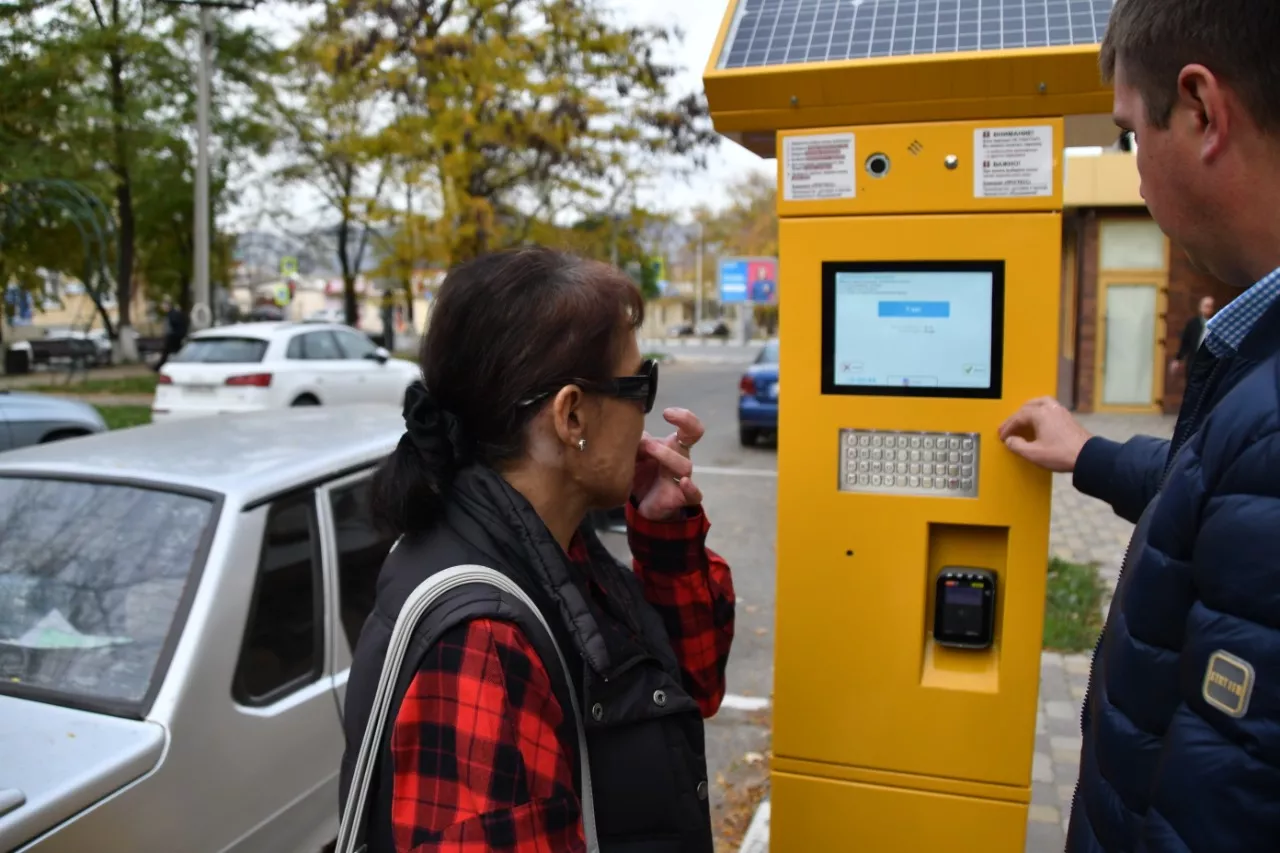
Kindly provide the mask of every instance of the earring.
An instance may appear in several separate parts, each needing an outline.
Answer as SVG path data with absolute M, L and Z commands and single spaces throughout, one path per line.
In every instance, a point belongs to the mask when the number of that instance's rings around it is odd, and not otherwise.
M 577 447 L 580 452 L 584 452 L 586 448 L 586 441 L 584 438 L 579 440 L 577 443 Z

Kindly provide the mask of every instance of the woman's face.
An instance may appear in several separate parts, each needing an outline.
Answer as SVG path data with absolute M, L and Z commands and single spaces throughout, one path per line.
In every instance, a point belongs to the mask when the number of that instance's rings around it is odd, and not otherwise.
M 601 395 L 592 395 L 587 403 L 592 409 L 587 429 L 581 481 L 595 508 L 605 509 L 622 505 L 628 500 L 634 479 L 638 449 L 644 430 L 644 402 Z M 641 372 L 642 360 L 635 334 L 628 329 L 621 356 L 613 371 L 614 377 L 632 376 Z

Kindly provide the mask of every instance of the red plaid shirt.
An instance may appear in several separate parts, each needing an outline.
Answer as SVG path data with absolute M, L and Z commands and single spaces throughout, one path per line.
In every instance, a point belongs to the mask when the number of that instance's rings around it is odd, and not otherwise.
M 447 632 L 428 654 L 407 691 L 395 721 L 391 741 L 394 769 L 392 820 L 396 853 L 578 853 L 585 849 L 570 760 L 555 736 L 567 713 L 554 697 L 550 680 L 536 652 L 518 628 L 507 622 L 479 618 Z M 734 593 L 728 564 L 704 545 L 709 523 L 701 510 L 687 518 L 666 522 L 650 522 L 628 505 L 629 543 L 647 601 L 661 614 L 678 657 L 686 685 L 707 718 L 717 712 L 725 691 L 725 669 L 734 629 Z M 578 564 L 588 560 L 583 543 L 575 537 L 568 555 Z M 603 597 L 603 592 L 592 582 L 591 594 Z

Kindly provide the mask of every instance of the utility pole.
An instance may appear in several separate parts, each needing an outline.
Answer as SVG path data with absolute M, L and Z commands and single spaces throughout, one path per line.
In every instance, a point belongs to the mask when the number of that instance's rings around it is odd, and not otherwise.
M 213 36 L 210 9 L 202 4 L 199 9 L 199 34 L 200 42 L 197 90 L 197 159 L 195 179 L 193 301 L 190 324 L 197 329 L 207 328 L 213 321 L 213 313 L 210 303 L 210 245 L 209 146 L 210 81 L 212 64 Z
M 704 227 L 701 219 L 695 220 L 698 232 L 697 241 L 696 266 L 695 315 L 695 332 L 702 322 L 703 312 L 703 265 L 704 243 Z
M 211 8 L 249 10 L 257 5 L 258 0 L 159 0 L 173 6 L 196 6 L 199 10 L 199 51 L 197 85 L 197 127 L 194 212 L 192 296 L 193 302 L 190 318 L 191 328 L 198 330 L 212 325 L 215 316 L 211 306 L 210 277 L 210 244 L 209 135 L 210 93 L 213 61 L 214 35 Z

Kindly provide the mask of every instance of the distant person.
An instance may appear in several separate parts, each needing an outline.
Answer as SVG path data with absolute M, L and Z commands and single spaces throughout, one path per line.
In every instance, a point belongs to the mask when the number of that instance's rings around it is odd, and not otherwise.
M 767 304 L 772 302 L 776 288 L 776 284 L 770 276 L 770 268 L 764 265 L 757 267 L 756 277 L 751 286 L 751 302 Z
M 1174 376 L 1182 373 L 1198 350 L 1205 335 L 1208 321 L 1215 314 L 1215 299 L 1211 296 L 1205 296 L 1200 300 L 1198 313 L 1189 320 L 1182 331 L 1180 347 L 1170 367 Z
M 184 311 L 167 297 L 161 302 L 161 311 L 163 318 L 163 349 L 161 357 L 154 368 L 157 372 L 165 365 L 170 357 L 181 349 L 188 334 L 188 319 Z
M 1121 443 L 1090 434 L 1058 402 L 1045 397 L 1026 404 L 999 431 L 1010 450 L 1045 469 L 1072 473 L 1075 489 L 1109 503 L 1117 514 L 1135 525 L 1091 669 L 1083 711 L 1079 775 L 1066 844 L 1068 853 L 1255 853 L 1280 850 L 1280 205 L 1280 61 L 1280 2 L 1266 0 L 1116 0 L 1100 51 L 1103 75 L 1113 80 L 1115 123 L 1136 133 L 1140 191 L 1155 221 L 1195 267 L 1239 292 L 1205 324 L 1203 343 L 1192 360 L 1172 441 L 1142 435 Z

